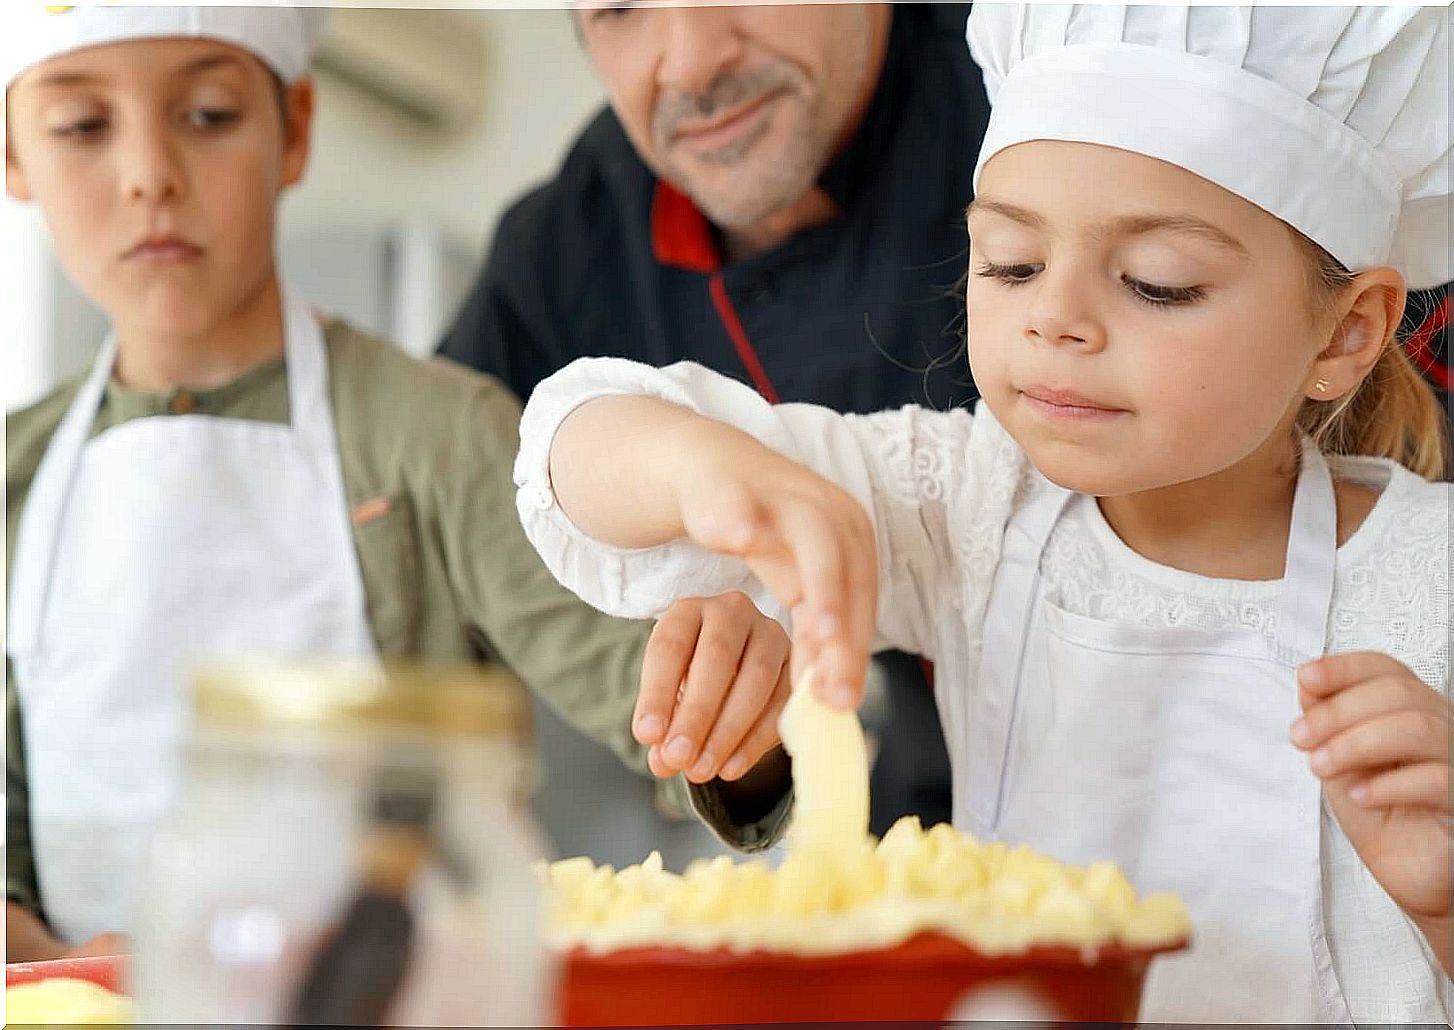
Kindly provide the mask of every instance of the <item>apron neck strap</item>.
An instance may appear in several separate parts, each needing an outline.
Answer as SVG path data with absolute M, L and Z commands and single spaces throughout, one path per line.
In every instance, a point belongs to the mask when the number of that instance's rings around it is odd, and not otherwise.
M 118 347 L 114 334 L 107 334 L 90 371 L 56 429 L 36 471 L 22 512 L 10 586 L 6 638 L 7 653 L 18 657 L 27 656 L 38 646 L 42 617 L 54 559 L 75 470 L 90 433 L 116 359 Z
M 1293 665 L 1323 655 L 1335 578 L 1337 550 L 1337 510 L 1331 474 L 1326 461 L 1311 438 L 1304 434 L 1300 438 L 1301 463 L 1293 505 L 1278 612 L 1277 647 L 1279 659 Z
M 289 399 L 290 424 L 301 437 L 324 441 L 324 446 L 331 451 L 334 437 L 328 398 L 327 353 L 320 324 L 309 305 L 301 296 L 284 285 L 282 289 L 282 309 L 284 336 L 284 353 Z

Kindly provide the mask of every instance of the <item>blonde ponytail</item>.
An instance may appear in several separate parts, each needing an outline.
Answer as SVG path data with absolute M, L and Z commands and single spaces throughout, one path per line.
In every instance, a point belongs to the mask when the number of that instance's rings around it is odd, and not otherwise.
M 1428 480 L 1441 480 L 1450 473 L 1449 430 L 1445 413 L 1433 389 L 1415 367 L 1392 331 L 1373 369 L 1356 389 L 1332 402 L 1307 401 L 1298 416 L 1299 425 L 1309 433 L 1324 453 L 1390 458 Z M 1351 282 L 1355 276 L 1316 244 L 1300 236 L 1311 259 L 1314 278 L 1314 296 L 1320 308 Z

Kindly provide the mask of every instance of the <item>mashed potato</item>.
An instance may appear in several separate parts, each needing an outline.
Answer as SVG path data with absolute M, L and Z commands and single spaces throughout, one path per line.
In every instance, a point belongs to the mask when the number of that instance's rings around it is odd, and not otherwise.
M 1062 944 L 1091 949 L 1114 942 L 1135 946 L 1177 943 L 1190 933 L 1185 907 L 1172 895 L 1156 894 L 1140 899 L 1113 863 L 1099 863 L 1083 868 L 1065 865 L 1025 848 L 996 843 L 984 845 L 942 823 L 924 832 L 913 816 L 897 822 L 880 842 L 865 841 L 844 851 L 794 850 L 776 870 L 761 862 L 734 863 L 728 856 L 696 862 L 680 875 L 664 870 L 659 853 L 620 872 L 579 857 L 541 867 L 549 898 L 548 937 L 557 947 L 583 946 L 598 953 L 631 946 L 670 945 L 693 949 L 774 950 L 820 954 L 893 946 L 924 930 L 939 930 L 988 954 L 1017 952 L 1036 944 Z
M 1182 903 L 1169 894 L 1141 898 L 1111 862 L 1073 868 L 1023 847 L 981 843 L 943 823 L 925 831 L 915 817 L 902 819 L 878 842 L 868 836 L 868 774 L 862 730 L 853 714 L 833 711 L 815 700 L 804 682 L 797 685 L 781 721 L 782 738 L 793 759 L 796 799 L 787 857 L 776 870 L 759 861 L 735 863 L 727 856 L 695 862 L 680 876 L 665 870 L 658 852 L 621 872 L 580 857 L 538 867 L 548 896 L 547 936 L 554 945 L 603 952 L 636 946 L 677 946 L 691 949 L 774 950 L 806 954 L 826 954 L 897 945 L 920 931 L 938 930 L 989 954 L 1015 953 L 1037 944 L 1078 945 L 1090 955 L 1101 945 L 1157 946 L 1178 943 L 1190 934 L 1190 921 Z
M 31 1025 L 122 1024 L 131 1023 L 134 1018 L 132 1004 L 127 998 L 87 981 L 67 978 L 57 978 L 5 989 L 5 1021 L 11 1025 Z

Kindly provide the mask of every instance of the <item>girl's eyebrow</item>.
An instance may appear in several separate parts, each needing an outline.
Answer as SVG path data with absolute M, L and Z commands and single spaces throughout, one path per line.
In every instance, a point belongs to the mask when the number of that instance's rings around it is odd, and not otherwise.
M 1248 253 L 1247 248 L 1235 238 L 1217 226 L 1191 215 L 1129 215 L 1115 218 L 1097 228 L 1094 234 L 1098 238 L 1141 235 L 1157 231 L 1171 231 L 1195 236 L 1245 257 Z M 1035 212 L 1015 205 L 978 197 L 969 206 L 966 213 L 970 218 L 980 212 L 996 214 L 1042 232 L 1046 227 L 1046 221 Z
M 993 213 L 1022 224 L 1032 229 L 1041 230 L 1045 228 L 1045 220 L 1033 211 L 1010 204 L 980 197 L 973 200 L 965 211 L 967 219 L 978 213 Z

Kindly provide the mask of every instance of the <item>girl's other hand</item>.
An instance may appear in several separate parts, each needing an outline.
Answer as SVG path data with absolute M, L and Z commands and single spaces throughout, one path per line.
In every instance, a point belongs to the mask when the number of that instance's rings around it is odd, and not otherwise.
M 789 642 L 786 632 L 773 620 L 762 614 L 745 594 L 733 593 L 713 598 L 685 599 L 674 604 L 656 625 L 650 637 L 642 669 L 641 685 L 632 725 L 635 739 L 649 747 L 648 760 L 653 775 L 666 778 L 683 771 L 690 782 L 703 783 L 717 777 L 735 782 L 779 742 L 777 722 L 788 696 Z
M 1311 770 L 1322 780 L 1330 806 L 1363 862 L 1388 893 L 1421 928 L 1448 927 L 1454 916 L 1454 799 L 1451 795 L 1451 735 L 1454 725 L 1450 702 L 1394 658 L 1369 651 L 1328 656 L 1300 667 L 1298 677 L 1303 715 L 1290 729 L 1294 744 L 1308 753 Z M 1448 969 L 1449 955 L 1439 956 Z M 1446 954 L 1454 945 L 1446 941 Z

